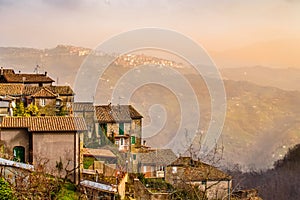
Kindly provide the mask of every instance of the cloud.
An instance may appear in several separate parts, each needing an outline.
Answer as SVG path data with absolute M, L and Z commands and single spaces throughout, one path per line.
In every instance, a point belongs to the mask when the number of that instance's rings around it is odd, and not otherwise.
M 78 0 L 63 0 L 65 1 L 57 0 L 42 0 L 43 3 L 44 1 L 44 3 L 49 5 L 52 6 L 65 9 L 74 9 L 78 8 L 82 5 L 82 1 Z
M 0 7 L 4 6 L 8 6 L 14 4 L 14 1 L 8 0 L 0 0 Z

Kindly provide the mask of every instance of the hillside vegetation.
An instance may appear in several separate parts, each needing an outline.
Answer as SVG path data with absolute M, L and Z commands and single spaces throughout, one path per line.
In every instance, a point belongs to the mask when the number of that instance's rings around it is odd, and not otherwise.
M 298 187 L 300 183 L 299 177 L 300 173 L 299 166 L 300 168 L 300 145 L 298 144 L 289 150 L 285 157 L 274 164 L 274 169 L 270 169 L 266 171 L 258 172 L 254 172 L 242 173 L 239 171 L 232 172 L 235 178 L 234 183 L 234 187 L 241 188 L 256 188 L 259 192 L 263 199 L 269 199 L 284 200 L 288 199 L 291 200 L 295 200 L 299 199 L 300 192 Z
M 278 88 L 291 90 L 299 88 L 299 71 L 291 69 L 275 69 L 256 67 L 253 68 L 233 69 L 226 69 L 222 70 L 224 78 L 234 80 L 226 80 L 225 85 L 227 100 L 227 113 L 223 132 L 219 141 L 224 147 L 224 163 L 239 163 L 244 170 L 250 169 L 264 169 L 272 167 L 273 162 L 284 157 L 288 148 L 300 142 L 300 91 L 286 91 Z M 33 72 L 36 64 L 42 65 L 40 70 L 47 71 L 54 80 L 58 79 L 59 84 L 74 83 L 77 71 L 90 50 L 85 48 L 60 45 L 52 49 L 41 50 L 25 48 L 0 48 L 0 66 L 8 67 L 27 72 Z M 148 145 L 162 147 L 172 139 L 180 124 L 181 117 L 180 103 L 173 92 L 167 88 L 157 85 L 144 85 L 134 92 L 130 102 L 144 117 L 144 127 L 151 123 L 149 110 L 153 104 L 159 104 L 165 108 L 167 120 L 163 128 L 157 136 L 160 140 L 147 141 Z M 200 110 L 200 127 L 202 133 L 207 130 L 210 119 L 211 98 L 204 81 L 189 68 L 181 67 L 175 68 L 190 82 L 198 99 Z M 115 85 L 122 75 L 132 68 L 129 61 L 124 64 L 112 64 L 100 80 L 95 100 L 103 98 L 105 103 L 109 102 Z M 191 110 L 190 115 L 192 119 L 196 111 L 192 102 L 187 98 L 187 109 Z M 99 59 L 108 59 L 113 55 L 99 54 Z M 161 121 L 163 117 L 155 114 L 151 116 L 157 118 L 155 122 Z M 154 74 L 150 74 L 144 76 L 145 80 Z M 178 95 L 187 96 L 186 92 Z M 143 60 L 138 56 L 134 58 Z M 180 84 L 176 86 L 184 88 Z M 159 62 L 158 58 L 154 59 Z

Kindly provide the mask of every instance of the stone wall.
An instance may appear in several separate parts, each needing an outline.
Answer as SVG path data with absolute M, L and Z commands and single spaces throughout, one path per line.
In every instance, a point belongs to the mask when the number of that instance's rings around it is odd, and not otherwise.
M 26 163 L 30 161 L 30 156 L 29 151 L 30 153 L 29 144 L 29 133 L 25 130 L 27 129 L 2 129 L 0 135 L 0 139 L 3 143 L 4 147 L 4 152 L 1 152 L 1 153 L 5 154 L 0 156 L 5 157 L 13 158 L 13 148 L 16 146 L 21 146 L 25 148 L 25 161 Z
M 65 166 L 69 170 L 76 169 L 76 164 L 80 161 L 77 161 L 78 157 L 75 153 L 77 148 L 76 145 L 74 132 L 69 132 L 64 134 L 52 133 L 37 133 L 33 134 L 33 150 L 34 154 L 33 159 L 33 165 L 37 165 L 46 160 L 48 160 L 46 167 L 47 172 L 54 175 L 58 175 L 65 176 Z M 60 175 L 56 167 L 56 166 L 61 160 L 63 169 Z M 75 181 L 75 176 L 68 177 L 73 181 Z
M 169 199 L 169 193 L 153 193 L 148 190 L 139 180 L 140 179 L 134 179 L 134 196 L 136 200 L 165 200 Z

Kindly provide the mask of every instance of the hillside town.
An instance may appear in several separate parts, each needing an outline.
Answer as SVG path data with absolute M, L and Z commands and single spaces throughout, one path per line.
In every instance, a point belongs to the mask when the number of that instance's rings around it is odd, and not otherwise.
M 222 169 L 205 162 L 191 154 L 183 155 L 178 155 L 170 149 L 164 149 L 152 148 L 143 137 L 143 115 L 131 105 L 114 105 L 110 103 L 106 105 L 96 105 L 92 102 L 74 102 L 75 93 L 70 86 L 62 85 L 54 85 L 54 80 L 46 73 L 27 73 L 17 72 L 13 69 L 1 67 L 0 76 L 0 159 L 1 176 L 11 185 L 17 188 L 27 188 L 29 184 L 28 180 L 33 180 L 34 175 L 40 172 L 47 174 L 46 178 L 55 177 L 69 183 L 74 184 L 82 199 L 196 199 L 260 199 L 256 190 L 239 190 L 233 187 L 232 182 L 234 178 Z M 130 57 L 118 60 L 119 64 L 126 62 Z

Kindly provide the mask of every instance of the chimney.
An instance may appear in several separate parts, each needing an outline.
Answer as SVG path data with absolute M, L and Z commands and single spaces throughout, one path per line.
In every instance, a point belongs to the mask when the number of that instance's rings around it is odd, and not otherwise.
M 45 71 L 45 76 L 47 76 L 47 71 Z
M 1 75 L 4 75 L 4 70 L 2 66 L 1 69 Z
M 143 143 L 144 146 L 146 146 L 146 140 L 144 140 Z

